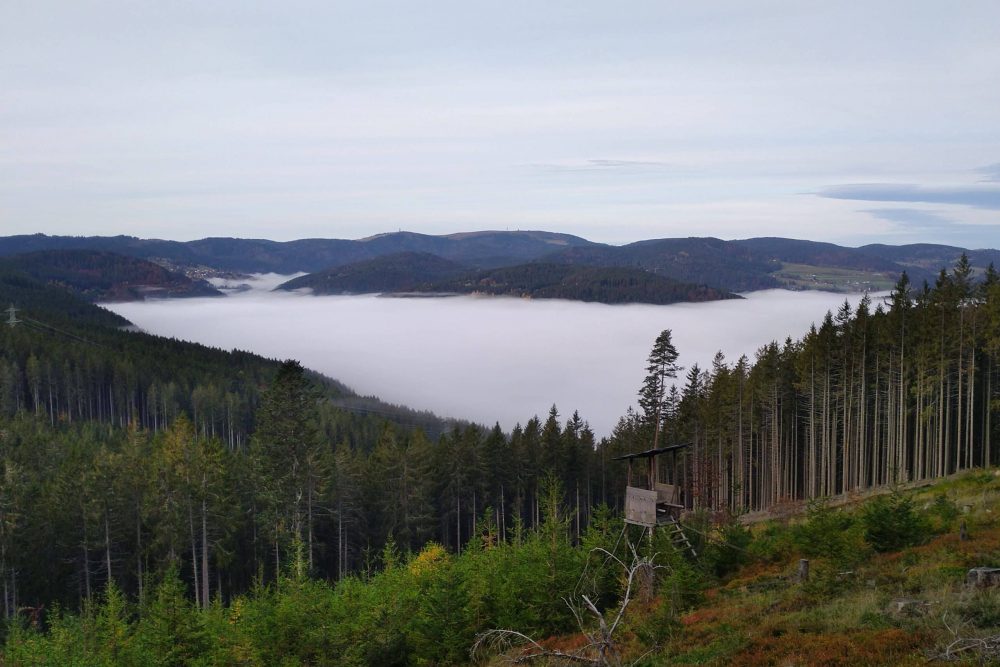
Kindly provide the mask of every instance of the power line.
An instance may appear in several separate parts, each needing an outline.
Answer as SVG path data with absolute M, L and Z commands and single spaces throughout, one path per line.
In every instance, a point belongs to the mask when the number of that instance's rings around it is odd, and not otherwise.
M 54 334 L 66 337 L 79 342 L 107 349 L 107 346 L 101 344 L 37 320 L 24 316 L 19 320 L 16 313 L 20 310 L 12 304 L 5 311 L 7 314 L 6 324 L 12 328 L 19 324 L 40 332 Z

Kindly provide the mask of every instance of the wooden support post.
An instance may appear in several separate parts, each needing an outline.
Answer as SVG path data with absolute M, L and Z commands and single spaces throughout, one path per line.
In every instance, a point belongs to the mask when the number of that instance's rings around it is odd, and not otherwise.
M 797 574 L 797 578 L 800 583 L 803 583 L 807 581 L 809 577 L 809 559 L 800 559 Z

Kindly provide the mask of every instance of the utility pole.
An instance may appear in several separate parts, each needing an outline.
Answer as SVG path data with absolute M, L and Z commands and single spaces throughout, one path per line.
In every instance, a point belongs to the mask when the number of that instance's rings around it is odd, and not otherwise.
M 21 320 L 17 319 L 16 314 L 18 309 L 12 304 L 5 311 L 8 316 L 6 322 L 9 327 L 13 328 L 17 324 L 21 323 Z

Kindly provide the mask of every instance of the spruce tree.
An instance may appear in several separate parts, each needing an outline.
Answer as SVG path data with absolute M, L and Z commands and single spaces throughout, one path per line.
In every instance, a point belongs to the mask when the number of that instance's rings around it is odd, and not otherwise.
M 671 330 L 665 329 L 657 337 L 647 360 L 647 375 L 639 391 L 639 404 L 643 412 L 643 424 L 653 431 L 654 448 L 659 446 L 660 433 L 665 414 L 665 400 L 668 392 L 667 378 L 676 378 L 678 372 L 684 369 L 676 364 L 679 355 L 671 340 Z

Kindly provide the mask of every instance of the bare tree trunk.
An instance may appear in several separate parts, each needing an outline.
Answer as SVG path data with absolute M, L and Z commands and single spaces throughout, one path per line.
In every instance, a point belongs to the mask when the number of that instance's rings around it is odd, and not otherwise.
M 139 606 L 142 607 L 144 590 L 142 552 L 141 514 L 138 504 L 136 510 L 136 554 L 137 576 L 137 585 Z
M 105 539 L 105 561 L 107 577 L 107 582 L 109 585 L 112 581 L 112 567 L 111 550 L 108 514 L 106 509 L 104 517 Z
M 313 483 L 311 479 L 308 484 L 307 495 L 307 536 L 308 558 L 308 568 L 311 573 L 314 567 L 314 555 L 313 557 L 314 545 L 313 508 Z
M 202 601 L 202 608 L 207 609 L 209 605 L 210 589 L 209 566 L 209 544 L 207 526 L 207 506 L 206 501 L 203 497 L 201 505 L 202 540 L 201 569 Z
M 280 567 L 279 530 L 279 526 L 276 522 L 275 529 L 274 547 L 275 567 L 275 579 L 276 581 L 280 580 L 281 569 Z
M 191 561 L 194 593 L 196 606 L 201 604 L 200 597 L 201 590 L 199 584 L 199 569 L 196 545 L 196 542 L 193 519 L 193 512 L 190 501 L 188 501 L 189 519 L 189 529 L 191 544 Z

